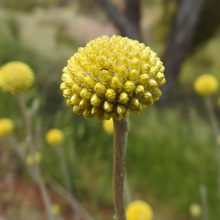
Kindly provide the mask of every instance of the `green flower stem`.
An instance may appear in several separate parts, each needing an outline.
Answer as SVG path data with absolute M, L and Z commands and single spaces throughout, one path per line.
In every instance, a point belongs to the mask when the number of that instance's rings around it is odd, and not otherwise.
M 126 220 L 125 210 L 124 199 L 124 182 L 125 164 L 126 152 L 127 142 L 127 138 L 129 127 L 129 125 L 128 118 L 122 118 L 122 120 L 118 121 L 114 118 L 113 117 L 114 127 L 114 144 L 113 165 L 113 190 L 114 200 L 115 212 L 115 216 L 117 220 Z
M 49 220 L 53 220 L 58 219 L 52 214 L 51 210 L 52 204 L 48 193 L 45 185 L 43 181 L 42 181 L 40 169 L 38 164 L 35 159 L 35 147 L 32 139 L 31 122 L 30 118 L 28 116 L 26 106 L 22 94 L 18 94 L 17 97 L 18 101 L 21 111 L 25 124 L 26 130 L 26 142 L 29 147 L 30 145 L 30 150 L 33 160 L 33 169 L 34 175 L 39 186 L 43 199 Z
M 217 156 L 218 168 L 218 180 L 217 182 L 218 186 L 219 202 L 220 200 L 220 146 L 218 142 L 219 128 L 218 129 L 217 119 L 215 114 L 213 108 L 211 100 L 209 96 L 206 96 L 205 98 L 205 102 L 207 109 L 210 120 L 212 125 L 215 141 L 216 152 Z
M 70 193 L 73 194 L 71 188 L 71 184 L 67 169 L 66 162 L 64 156 L 64 154 L 62 146 L 59 144 L 55 147 L 57 148 L 57 152 L 61 167 L 63 178 L 64 178 L 65 186 Z M 80 219 L 79 216 L 78 210 L 75 206 L 74 208 L 72 207 L 73 208 L 73 212 L 74 220 L 78 220 Z
M 206 187 L 203 183 L 200 187 L 200 191 L 202 203 L 202 219 L 205 220 L 209 220 L 208 215 L 208 208 L 207 193 Z

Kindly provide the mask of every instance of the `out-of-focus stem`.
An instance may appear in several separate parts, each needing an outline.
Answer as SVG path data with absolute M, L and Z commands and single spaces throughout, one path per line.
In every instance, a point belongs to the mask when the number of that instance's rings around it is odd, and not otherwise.
M 200 191 L 202 203 L 202 212 L 203 220 L 207 220 L 209 219 L 208 216 L 208 208 L 207 193 L 206 187 L 203 183 L 200 187 Z
M 71 187 L 71 183 L 69 178 L 66 164 L 64 156 L 64 153 L 61 145 L 57 145 L 56 147 L 57 149 L 57 153 L 61 167 L 62 173 L 64 180 L 65 185 L 68 191 L 71 192 L 72 192 Z
M 39 186 L 43 199 L 47 213 L 49 219 L 51 220 L 58 219 L 52 214 L 51 210 L 52 204 L 50 199 L 45 185 L 43 181 L 42 180 L 39 166 L 35 159 L 35 147 L 32 139 L 31 122 L 31 121 L 27 113 L 27 111 L 23 96 L 21 95 L 23 94 L 18 94 L 17 97 L 18 101 L 21 111 L 25 124 L 26 130 L 26 142 L 30 148 L 30 152 L 32 156 L 33 160 L 33 167 L 34 175 Z
M 208 113 L 212 126 L 215 140 L 216 152 L 217 156 L 218 170 L 218 180 L 217 182 L 218 186 L 219 202 L 220 200 L 220 146 L 218 142 L 219 128 L 218 129 L 217 119 L 215 114 L 213 108 L 211 100 L 209 96 L 206 96 L 205 98 L 205 102 L 207 109 Z
M 48 183 L 53 190 L 59 194 L 70 204 L 73 209 L 78 208 L 76 209 L 80 210 L 81 217 L 86 220 L 94 220 L 94 219 L 82 206 L 71 193 L 67 190 L 55 180 L 51 178 L 49 178 L 49 182 Z
M 113 117 L 114 127 L 114 144 L 113 165 L 113 190 L 114 200 L 115 212 L 115 216 L 117 220 L 126 220 L 125 210 L 124 199 L 124 183 L 125 163 L 126 153 L 127 141 L 127 137 L 129 128 L 129 124 L 128 119 L 123 118 L 122 120 L 118 121 L 114 118 Z
M 64 153 L 61 145 L 57 145 L 56 148 L 57 146 L 57 152 L 61 167 L 64 180 L 65 184 L 65 186 L 70 193 L 73 194 L 71 188 L 71 184 L 67 169 L 66 162 L 64 157 Z M 72 207 L 73 211 L 74 220 L 80 220 L 79 215 L 77 207 Z

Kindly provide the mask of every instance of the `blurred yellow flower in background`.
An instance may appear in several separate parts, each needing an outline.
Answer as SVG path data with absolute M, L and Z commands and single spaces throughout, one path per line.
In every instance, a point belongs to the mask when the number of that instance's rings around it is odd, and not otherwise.
M 189 208 L 189 212 L 192 217 L 199 218 L 200 217 L 202 213 L 202 209 L 200 205 L 195 203 L 194 203 L 192 204 L 191 204 Z
M 205 96 L 214 94 L 217 90 L 218 88 L 218 84 L 219 84 L 216 78 L 216 77 L 213 76 L 209 74 L 204 74 L 198 77 L 197 77 L 194 83 L 194 88 L 196 92 L 200 95 Z
M 26 161 L 29 166 L 32 166 L 33 164 L 33 158 L 31 154 L 28 154 L 26 158 Z M 42 158 L 42 156 L 39 152 L 35 152 L 34 156 L 35 154 L 35 160 L 38 164 L 41 160 Z
M 158 101 L 162 94 L 159 87 L 166 83 L 164 76 L 164 66 L 157 54 L 143 43 L 123 37 L 114 35 L 111 38 L 103 36 L 90 41 L 84 48 L 80 47 L 77 52 L 68 61 L 68 65 L 63 68 L 62 82 L 60 87 L 66 100 L 67 106 L 72 107 L 75 114 L 83 114 L 84 118 L 89 119 L 96 117 L 101 121 L 108 120 L 113 116 L 118 120 L 129 117 L 130 112 L 137 114 L 143 110 L 147 106 L 152 105 L 154 101 Z
M 152 220 L 153 216 L 153 212 L 151 208 L 147 203 L 143 201 L 138 201 L 138 200 L 130 203 L 126 209 L 126 214 L 127 220 Z
M 61 209 L 60 205 L 56 204 L 53 204 L 51 208 L 51 211 L 53 215 L 59 215 L 61 213 Z
M 10 62 L 4 65 L 0 68 L 0 87 L 2 91 L 8 93 L 15 94 L 23 92 L 27 90 L 33 85 L 35 78 L 34 79 L 34 74 L 31 68 L 26 64 L 22 62 L 14 61 L 16 62 Z
M 50 145 L 55 145 L 59 144 L 63 141 L 64 135 L 62 131 L 63 130 L 57 129 L 52 129 L 48 131 L 46 135 L 46 142 Z
M 105 132 L 109 134 L 113 134 L 114 132 L 114 127 L 112 118 L 109 120 L 104 120 L 103 124 L 103 128 Z
M 60 129 L 54 128 L 50 130 L 49 130 L 46 135 L 46 142 L 50 145 L 55 145 L 59 144 L 63 141 L 63 137 L 64 137 L 63 133 Z
M 114 132 L 114 128 L 113 119 L 112 118 L 108 120 L 104 120 L 103 123 L 103 128 L 105 132 L 109 134 L 113 134 Z M 131 125 L 130 120 L 129 119 L 129 129 Z
M 0 136 L 5 136 L 13 132 L 14 128 L 14 124 L 12 120 L 8 118 L 1 118 L 0 121 Z

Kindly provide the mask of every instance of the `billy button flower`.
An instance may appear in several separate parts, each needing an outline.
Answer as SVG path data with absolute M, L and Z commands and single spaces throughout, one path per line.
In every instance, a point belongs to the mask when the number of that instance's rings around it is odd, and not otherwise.
M 218 86 L 218 82 L 216 78 L 212 75 L 208 74 L 203 74 L 196 79 L 194 83 L 194 88 L 196 92 L 200 95 L 205 96 L 212 95 L 217 92 Z
M 103 123 L 103 128 L 105 132 L 109 134 L 113 134 L 114 132 L 114 127 L 112 118 L 109 120 L 104 120 Z
M 212 128 L 214 135 L 216 152 L 218 163 L 218 171 L 219 169 L 217 183 L 218 187 L 218 191 L 219 201 L 220 199 L 220 152 L 220 144 L 218 141 L 219 129 L 217 121 L 218 121 L 213 108 L 213 104 L 210 96 L 216 93 L 218 89 L 219 84 L 217 78 L 209 74 L 203 74 L 196 79 L 194 83 L 194 88 L 196 92 L 200 95 L 204 97 L 204 99 L 207 111 L 209 117 L 211 122 Z
M 55 215 L 59 215 L 61 212 L 61 208 L 59 204 L 53 204 L 51 208 L 52 213 Z
M 26 64 L 22 62 L 14 61 L 15 62 L 10 62 L 4 65 L 0 68 L 0 87 L 2 90 L 4 92 L 12 94 L 16 94 L 27 91 L 33 84 L 34 82 L 34 74 L 31 68 Z
M 0 88 L 3 92 L 13 94 L 11 95 L 16 95 L 24 120 L 26 131 L 26 142 L 30 149 L 30 154 L 27 156 L 26 161 L 33 171 L 40 188 L 46 209 L 48 215 L 48 219 L 51 220 L 55 219 L 52 214 L 50 209 L 51 205 L 50 206 L 51 201 L 45 185 L 41 178 L 41 174 L 40 169 L 38 163 L 41 159 L 41 154 L 35 151 L 35 146 L 34 142 L 32 138 L 32 128 L 31 121 L 27 113 L 27 110 L 24 98 L 22 93 L 26 91 L 33 85 L 35 78 L 34 73 L 30 67 L 26 64 L 22 62 L 14 61 L 15 62 L 10 62 L 4 65 L 0 69 Z
M 1 118 L 0 121 L 0 138 L 2 135 L 2 137 L 12 133 L 14 129 L 14 124 L 12 120 L 8 118 Z
M 46 135 L 46 141 L 48 144 L 53 146 L 56 145 L 60 144 L 63 140 L 64 136 L 62 131 L 59 129 L 52 129 L 48 131 Z
M 87 120 L 96 117 L 101 121 L 108 120 L 113 116 L 118 120 L 129 117 L 130 112 L 137 114 L 143 110 L 147 106 L 152 105 L 154 101 L 158 101 L 162 94 L 159 87 L 165 83 L 164 72 L 164 68 L 163 64 L 157 56 L 157 54 L 144 44 L 124 37 L 114 35 L 110 38 L 106 36 L 99 37 L 91 41 L 83 48 L 79 48 L 77 52 L 68 61 L 67 66 L 63 68 L 62 83 L 60 87 L 66 100 L 67 105 L 72 108 L 75 114 L 82 114 Z
M 202 209 L 200 205 L 195 203 L 194 203 L 192 204 L 191 204 L 189 208 L 189 212 L 192 217 L 197 218 L 201 217 L 202 213 Z
M 158 101 L 162 94 L 160 88 L 166 81 L 164 77 L 164 68 L 163 64 L 157 56 L 157 54 L 144 44 L 126 37 L 116 36 L 114 35 L 110 38 L 106 36 L 99 37 L 91 41 L 83 48 L 79 48 L 77 52 L 68 61 L 67 66 L 63 68 L 62 82 L 60 88 L 63 92 L 63 96 L 65 97 L 67 106 L 71 107 L 75 114 L 83 115 L 87 119 L 91 119 L 96 116 L 99 121 L 113 119 L 114 129 L 114 144 L 113 167 L 113 182 L 115 217 L 119 220 L 126 220 L 124 201 L 124 174 L 127 137 L 129 126 L 128 117 L 131 112 L 137 114 L 148 106 L 152 105 L 154 101 Z
M 137 200 L 138 201 L 133 201 L 133 202 L 129 204 L 126 210 L 126 214 L 127 220 L 152 220 L 153 216 L 153 212 L 151 208 L 146 202 Z
M 71 190 L 72 192 L 71 186 L 71 182 L 68 173 L 67 166 L 63 150 L 63 146 L 61 146 L 62 141 L 63 143 L 64 138 L 64 134 L 62 130 L 55 128 L 51 129 L 46 133 L 46 134 L 45 138 L 47 143 L 50 145 L 55 147 L 57 151 L 57 156 L 58 156 L 61 167 L 61 169 L 64 181 L 65 184 L 67 189 L 72 193 Z

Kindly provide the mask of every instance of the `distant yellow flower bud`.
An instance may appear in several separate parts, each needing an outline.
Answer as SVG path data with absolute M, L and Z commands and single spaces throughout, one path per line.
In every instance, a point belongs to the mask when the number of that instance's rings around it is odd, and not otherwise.
M 151 208 L 146 202 L 142 201 L 132 201 L 134 202 L 130 203 L 126 209 L 126 214 L 127 220 L 152 220 L 153 216 L 153 212 Z
M 194 88 L 196 92 L 200 95 L 205 96 L 214 94 L 217 91 L 218 87 L 218 83 L 217 78 L 209 74 L 203 74 L 196 79 L 194 83 Z
M 136 114 L 140 112 L 147 106 L 151 105 L 160 98 L 162 94 L 159 87 L 163 85 L 166 81 L 164 77 L 164 68 L 163 64 L 157 56 L 157 54 L 143 44 L 125 37 L 117 36 L 114 35 L 110 38 L 106 36 L 99 37 L 87 43 L 85 48 L 80 47 L 77 52 L 67 61 L 68 65 L 63 68 L 62 82 L 60 88 L 63 92 L 63 96 L 67 99 L 67 106 L 72 107 L 75 114 L 83 114 L 84 118 L 90 119 L 96 116 L 100 121 L 115 117 L 118 121 L 124 117 L 128 117 L 131 111 Z
M 33 164 L 33 158 L 31 154 L 28 154 L 26 158 L 26 161 L 29 166 L 32 166 Z M 42 156 L 39 152 L 35 152 L 35 160 L 38 164 L 41 160 L 42 158 Z
M 12 120 L 8 118 L 1 118 L 0 121 L 0 137 L 3 136 L 5 136 L 13 132 L 14 128 L 14 124 Z
M 113 134 L 114 130 L 114 127 L 112 118 L 109 120 L 105 120 L 103 123 L 103 128 L 105 132 L 109 134 Z
M 53 215 L 59 215 L 61 213 L 61 209 L 60 205 L 56 204 L 53 204 L 51 208 L 51 211 Z
M 202 209 L 200 205 L 195 203 L 193 204 L 191 204 L 189 208 L 189 212 L 192 217 L 199 218 L 200 217 L 202 213 Z
M 218 136 L 218 140 L 217 140 L 220 147 L 220 133 Z
M 1 67 L 0 70 L 0 87 L 2 90 L 4 92 L 12 94 L 16 94 L 19 93 L 24 92 L 30 88 L 33 85 L 34 81 L 34 74 L 32 70 L 27 64 L 20 62 L 9 62 Z
M 46 135 L 46 142 L 50 145 L 55 145 L 60 144 L 63 140 L 64 136 L 62 131 L 59 129 L 52 129 L 48 131 Z

